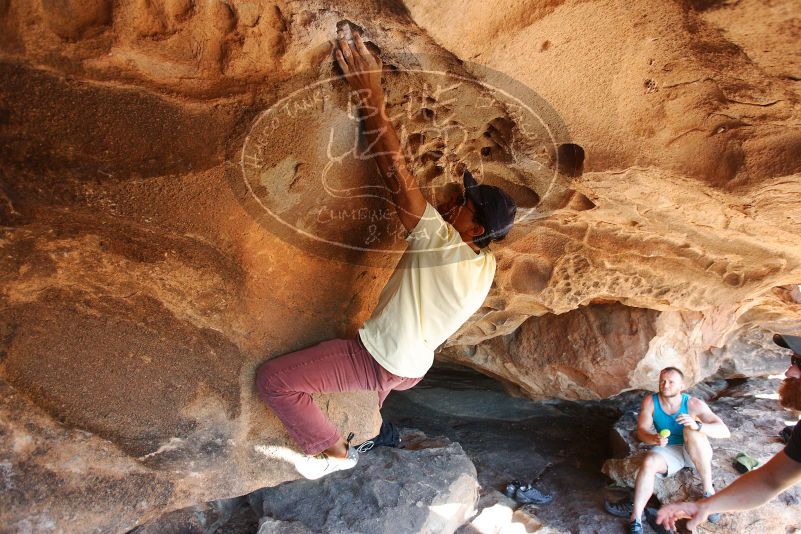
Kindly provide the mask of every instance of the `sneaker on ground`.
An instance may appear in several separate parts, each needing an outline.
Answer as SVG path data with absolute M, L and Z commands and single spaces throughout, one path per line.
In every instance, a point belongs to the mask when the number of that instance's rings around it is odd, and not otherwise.
M 515 493 L 520 486 L 521 485 L 520 481 L 515 479 L 510 482 L 506 487 L 504 492 L 507 497 L 514 499 Z
M 719 513 L 713 513 L 708 516 L 707 520 L 711 523 L 715 524 L 719 522 L 721 518 L 721 514 Z M 704 493 L 704 499 L 713 495 L 713 493 L 707 492 Z
M 295 468 L 301 475 L 307 479 L 314 480 L 330 474 L 337 471 L 347 470 L 352 468 L 358 463 L 359 455 L 358 451 L 353 447 L 348 444 L 348 454 L 346 458 L 336 458 L 329 456 L 324 453 L 314 456 L 307 456 L 301 459 L 295 464 Z
M 615 502 L 604 501 L 604 507 L 606 511 L 612 515 L 619 517 L 627 518 L 631 516 L 633 511 L 633 503 L 628 499 L 625 498 Z
M 647 507 L 644 512 L 647 521 L 653 530 L 657 534 L 676 534 L 675 531 L 667 529 L 661 525 L 656 522 L 658 511 L 656 508 L 651 507 Z
M 629 533 L 632 534 L 643 534 L 644 531 L 642 523 L 640 520 L 634 520 L 629 523 Z
M 522 486 L 517 489 L 514 495 L 516 501 L 522 504 L 546 504 L 554 500 L 552 495 L 545 494 L 536 489 L 534 486 L 529 484 L 529 485 Z

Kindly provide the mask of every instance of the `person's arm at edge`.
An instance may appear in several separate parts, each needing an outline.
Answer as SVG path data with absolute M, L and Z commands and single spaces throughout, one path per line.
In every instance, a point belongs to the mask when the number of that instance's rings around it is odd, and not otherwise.
M 427 202 L 420 189 L 416 179 L 409 171 L 397 132 L 386 114 L 384 93 L 381 84 L 381 62 L 366 47 L 359 34 L 354 32 L 354 47 L 349 44 L 340 29 L 338 33 L 338 48 L 336 52 L 336 59 L 351 86 L 360 98 L 360 112 L 362 117 L 367 145 L 375 157 L 382 175 L 390 191 L 401 222 L 408 231 L 414 230 L 426 208 Z
M 719 492 L 696 502 L 685 502 L 666 505 L 659 510 L 656 522 L 675 531 L 675 521 L 685 518 L 689 519 L 687 526 L 691 530 L 696 526 L 706 520 L 709 514 L 753 509 L 768 502 L 783 490 L 801 481 L 801 463 L 790 458 L 784 451 L 780 451 L 763 466 L 747 473 Z

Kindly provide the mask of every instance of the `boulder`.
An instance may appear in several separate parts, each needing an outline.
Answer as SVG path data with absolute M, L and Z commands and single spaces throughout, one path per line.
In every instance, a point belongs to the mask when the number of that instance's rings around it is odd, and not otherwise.
M 259 534 L 374 533 L 452 533 L 474 514 L 479 489 L 475 468 L 459 444 L 442 439 L 433 439 L 416 432 L 404 432 L 402 449 L 379 447 L 361 455 L 359 463 L 353 470 L 335 473 L 317 481 L 296 481 L 258 490 L 244 497 L 219 501 L 174 512 L 136 529 L 133 534 L 144 534 L 212 531 L 221 527 L 227 532 L 255 531 L 257 521 Z
M 387 532 L 452 533 L 472 515 L 478 496 L 478 485 L 474 466 L 457 443 L 444 447 L 411 450 L 407 449 L 378 448 L 364 455 L 355 471 L 335 474 L 318 482 L 300 481 L 261 491 L 264 515 L 282 522 L 301 523 L 312 532 L 338 533 L 359 532 L 379 534 Z M 262 534 L 282 531 L 267 529 L 263 524 L 260 530 Z
M 485 534 L 524 534 L 535 532 L 542 534 L 548 534 L 556 530 L 547 527 L 543 528 L 542 524 L 537 518 L 534 512 L 518 505 L 514 500 L 497 491 L 490 489 L 479 499 L 477 507 L 480 511 L 472 520 L 458 529 L 456 534 L 474 534 L 478 532 Z

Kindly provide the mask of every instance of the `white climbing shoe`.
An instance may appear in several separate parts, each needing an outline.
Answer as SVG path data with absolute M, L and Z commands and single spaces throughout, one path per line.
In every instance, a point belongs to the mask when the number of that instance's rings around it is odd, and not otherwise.
M 359 455 L 358 451 L 353 447 L 348 444 L 348 454 L 346 458 L 335 458 L 322 453 L 315 456 L 307 456 L 300 459 L 295 465 L 295 469 L 306 479 L 315 480 L 337 471 L 347 470 L 352 468 L 358 463 Z

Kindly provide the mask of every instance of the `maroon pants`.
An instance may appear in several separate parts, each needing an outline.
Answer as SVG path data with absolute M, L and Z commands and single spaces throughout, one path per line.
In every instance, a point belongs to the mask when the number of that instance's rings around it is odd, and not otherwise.
M 310 394 L 352 391 L 377 391 L 379 409 L 391 390 L 406 390 L 417 384 L 423 378 L 406 378 L 395 375 L 384 369 L 370 354 L 357 336 L 353 339 L 336 339 L 322 342 L 314 346 L 274 358 L 261 365 L 257 372 L 256 383 L 259 396 L 279 417 L 289 433 L 307 454 L 317 454 L 335 444 L 339 438 L 339 433 L 313 401 Z

